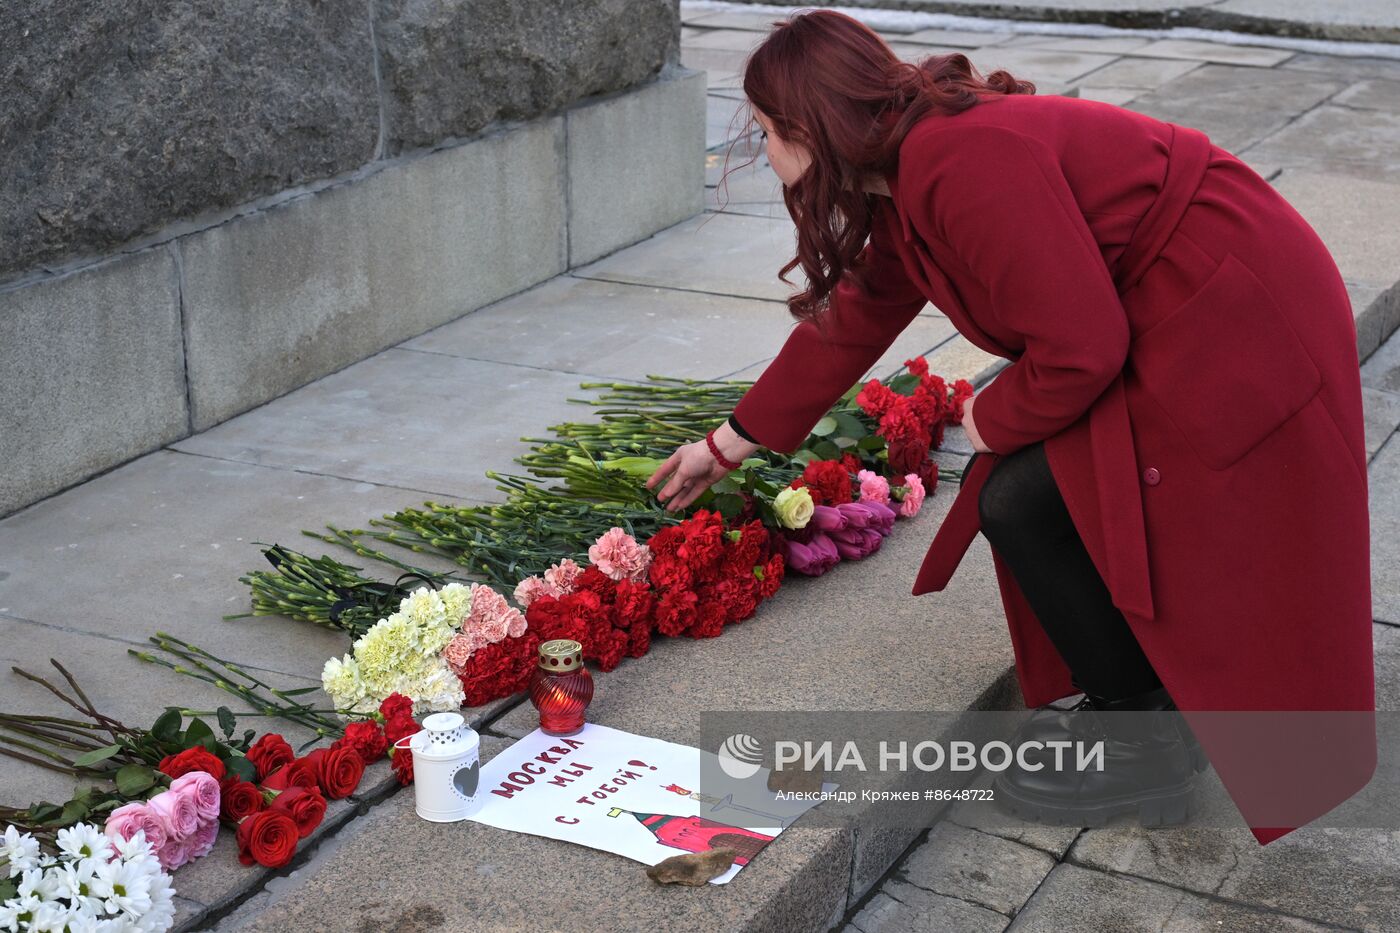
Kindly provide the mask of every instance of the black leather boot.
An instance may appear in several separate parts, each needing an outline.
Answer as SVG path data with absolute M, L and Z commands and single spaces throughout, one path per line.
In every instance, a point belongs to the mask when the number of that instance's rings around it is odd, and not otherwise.
M 1064 738 L 1066 734 L 1079 735 L 1092 728 L 1094 721 L 1088 711 L 1094 709 L 1094 698 L 1072 677 L 1072 685 L 1085 695 L 1074 705 L 1063 710 L 1048 705 L 1037 708 L 1017 730 L 1013 743 L 1024 741 L 1043 741 L 1047 739 Z M 1209 768 L 1209 760 L 1184 718 L 1178 714 L 1172 717 L 1191 757 L 1193 770 L 1199 773 Z M 1160 702 L 1157 690 L 1143 695 L 1139 702 Z M 1177 710 L 1176 704 L 1168 696 L 1164 710 Z M 1100 700 L 1101 708 L 1108 708 L 1109 701 Z
M 1111 701 L 1089 695 L 1071 711 L 1039 710 L 1011 742 L 1014 749 L 1022 742 L 1069 742 L 1058 759 L 1053 748 L 1027 748 L 1025 767 L 1016 759 L 993 780 L 994 800 L 1001 809 L 1019 817 L 1042 822 L 1097 826 L 1119 814 L 1135 812 L 1144 827 L 1184 822 L 1197 771 L 1180 716 L 1164 687 L 1140 695 Z M 1103 743 L 1102 768 L 1077 768 L 1078 748 L 1092 749 L 1099 741 Z

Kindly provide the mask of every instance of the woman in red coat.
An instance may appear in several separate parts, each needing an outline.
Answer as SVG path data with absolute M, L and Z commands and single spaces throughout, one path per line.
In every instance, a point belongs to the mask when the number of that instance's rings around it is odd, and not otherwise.
M 650 480 L 671 509 L 687 505 L 758 446 L 792 453 L 835 401 L 863 376 L 930 300 L 974 345 L 1013 362 L 964 407 L 962 423 L 976 452 L 915 582 L 915 595 L 942 589 L 978 531 L 989 540 L 1026 705 L 1036 707 L 1083 691 L 1087 710 L 1183 711 L 1192 728 L 1168 728 L 1174 714 L 1158 714 L 1136 730 L 1109 727 L 1109 758 L 1136 789 L 1126 798 L 1113 778 L 1051 777 L 1013 769 L 998 777 L 998 798 L 1018 812 L 1097 819 L 1117 811 L 1101 801 L 1115 795 L 1148 822 L 1178 819 L 1203 749 L 1261 844 L 1332 810 L 1368 782 L 1376 764 L 1367 479 L 1356 337 L 1350 302 L 1335 263 L 1313 229 L 1266 181 L 1199 131 L 1100 102 L 1044 95 L 1000 70 L 980 79 L 960 53 L 902 64 L 875 33 L 845 14 L 818 10 L 779 24 L 747 63 L 744 86 L 798 230 L 798 257 L 809 287 L 788 300 L 798 326 L 713 439 L 681 447 Z M 1023 728 L 1021 738 L 1064 738 L 1077 724 L 1042 710 Z

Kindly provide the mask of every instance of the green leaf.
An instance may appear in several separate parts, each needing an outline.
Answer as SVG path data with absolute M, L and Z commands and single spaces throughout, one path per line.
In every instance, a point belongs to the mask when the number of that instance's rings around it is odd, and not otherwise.
M 865 424 L 857 417 L 844 411 L 833 416 L 836 423 L 836 433 L 840 436 L 858 440 L 867 436 L 869 431 Z
M 205 744 L 210 740 L 214 740 L 214 734 L 211 728 L 202 719 L 195 717 L 191 722 L 184 735 L 184 743 L 187 748 Z
M 256 767 L 246 757 L 238 756 L 233 756 L 226 760 L 227 769 L 243 781 L 256 782 L 258 778 Z
M 736 493 L 741 487 L 731 474 L 714 483 L 710 488 L 718 495 L 722 496 L 728 494 Z
M 813 452 L 818 459 L 827 460 L 836 460 L 840 458 L 840 450 L 835 443 L 828 440 L 824 440 L 812 446 Z
M 47 823 L 59 815 L 63 809 L 57 805 L 50 803 L 44 802 L 30 807 L 30 818 L 37 823 Z
M 733 519 L 743 510 L 745 502 L 742 496 L 735 494 L 724 494 L 716 497 L 715 504 L 716 509 L 725 519 Z
M 912 395 L 915 389 L 919 384 L 919 377 L 911 373 L 904 372 L 889 381 L 888 386 L 898 393 L 906 395 Z
M 86 802 L 80 799 L 73 799 L 66 803 L 57 822 L 61 826 L 69 826 L 82 821 L 88 816 L 90 809 Z
M 754 469 L 765 465 L 767 461 L 763 458 L 757 457 L 751 457 L 741 461 L 741 469 L 746 471 Z
M 8 879 L 0 880 L 0 904 L 17 897 L 17 885 L 15 881 Z
M 140 764 L 131 764 L 125 766 L 117 771 L 114 779 L 118 792 L 126 797 L 134 797 L 155 785 L 157 781 L 156 773 L 147 766 Z
M 877 435 L 870 435 L 861 439 L 857 444 L 858 449 L 864 451 L 879 451 L 884 449 L 886 445 L 884 439 Z
M 322 688 L 318 686 L 310 686 L 306 687 L 281 691 L 282 695 L 290 697 L 304 695 L 315 691 Z
M 73 763 L 76 768 L 87 768 L 111 758 L 123 750 L 121 745 L 112 745 L 93 750 L 78 757 Z
M 837 422 L 834 417 L 827 415 L 820 419 L 812 429 L 811 434 L 821 437 L 829 436 L 837 427 Z
M 840 402 L 848 403 L 853 402 L 856 397 L 864 386 L 864 382 L 857 382 L 841 396 Z
M 155 722 L 150 730 L 151 735 L 159 742 L 179 742 L 182 717 L 178 708 L 169 707 Z
M 814 450 L 809 447 L 798 451 L 791 458 L 794 465 L 800 467 L 804 467 L 813 460 L 818 458 Z
M 226 738 L 232 737 L 236 727 L 236 717 L 228 707 L 221 706 L 216 710 L 217 720 L 221 730 Z

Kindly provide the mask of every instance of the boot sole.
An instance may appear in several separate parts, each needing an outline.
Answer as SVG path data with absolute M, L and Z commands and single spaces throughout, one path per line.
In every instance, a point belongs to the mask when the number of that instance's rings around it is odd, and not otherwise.
M 1141 826 L 1148 828 L 1183 824 L 1189 816 L 1194 781 L 1189 779 L 1181 785 L 1091 805 L 1073 805 L 1034 799 L 1012 792 L 998 781 L 993 783 L 995 804 L 1004 812 L 1025 820 L 1056 825 L 1082 825 L 1100 827 L 1116 816 L 1135 813 Z

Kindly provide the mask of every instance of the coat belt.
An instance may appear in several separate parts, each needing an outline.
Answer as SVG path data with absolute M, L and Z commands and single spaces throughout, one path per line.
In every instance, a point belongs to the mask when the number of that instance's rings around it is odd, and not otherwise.
M 1154 616 L 1146 549 L 1146 539 L 1140 483 L 1123 378 L 1121 371 L 1089 409 L 1089 429 L 1106 561 L 1105 581 L 1119 610 L 1151 620 Z M 1192 200 L 1207 168 L 1212 146 L 1206 134 L 1189 127 L 1168 123 L 1172 130 L 1166 173 L 1161 190 L 1137 225 L 1112 274 L 1120 296 L 1135 286 L 1166 244 Z M 980 528 L 977 496 L 1000 455 L 989 453 L 974 456 L 965 470 L 961 486 L 922 563 L 912 592 L 916 595 L 944 589 Z

